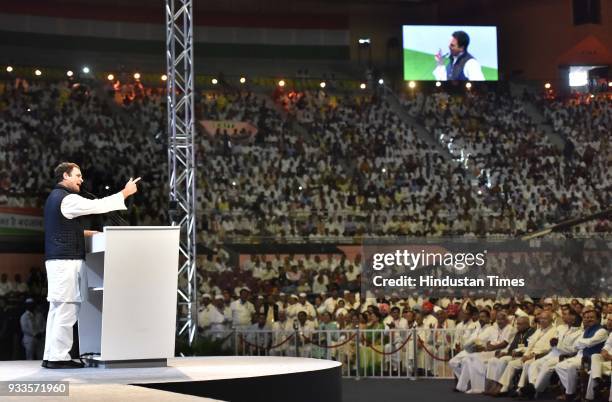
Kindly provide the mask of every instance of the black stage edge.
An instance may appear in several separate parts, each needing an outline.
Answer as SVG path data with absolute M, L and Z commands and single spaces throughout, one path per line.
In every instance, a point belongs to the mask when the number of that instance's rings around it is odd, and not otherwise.
M 407 379 L 381 379 L 372 378 L 359 380 L 351 379 L 343 379 L 343 402 L 519 402 L 519 398 L 485 396 L 481 394 L 477 395 L 466 394 L 452 391 L 456 384 L 453 380 L 439 379 L 419 379 L 415 381 Z M 550 395 L 545 395 L 536 402 L 556 402 L 554 397 Z
M 155 389 L 234 402 L 333 402 L 342 402 L 342 385 L 341 366 L 328 369 L 288 374 L 220 380 L 185 382 L 157 383 L 149 384 L 131 384 Z

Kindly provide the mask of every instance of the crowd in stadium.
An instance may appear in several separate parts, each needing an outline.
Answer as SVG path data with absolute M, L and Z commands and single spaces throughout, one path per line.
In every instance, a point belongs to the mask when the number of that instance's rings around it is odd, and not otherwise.
M 484 198 L 485 206 L 497 211 L 508 213 L 524 232 L 526 226 L 531 232 L 543 222 L 559 222 L 586 211 L 594 213 L 603 209 L 609 204 L 611 177 L 609 152 L 605 152 L 611 127 L 609 121 L 611 102 L 602 99 L 596 109 L 600 111 L 594 131 L 598 133 L 587 152 L 582 148 L 563 150 L 556 148 L 525 112 L 525 100 L 502 93 L 479 94 L 472 92 L 462 96 L 439 92 L 427 97 L 414 97 L 403 102 L 408 111 L 421 119 L 431 134 L 445 146 L 457 158 L 464 161 L 470 172 L 489 196 Z M 583 106 L 571 104 L 564 109 L 553 101 L 547 108 L 556 108 L 554 128 L 572 126 L 559 124 L 561 117 L 570 113 L 584 115 L 587 110 Z M 597 222 L 579 228 L 584 232 L 602 231 Z
M 452 95 L 442 92 L 405 100 L 406 108 L 415 112 L 431 134 L 449 148 L 450 157 L 416 136 L 414 128 L 407 126 L 384 98 L 375 95 L 329 94 L 323 91 L 281 93 L 276 105 L 267 97 L 250 92 L 204 93 L 197 100 L 198 119 L 246 121 L 258 128 L 255 135 L 221 130 L 208 136 L 201 127 L 196 142 L 198 209 L 201 241 L 211 245 L 224 240 L 252 242 L 254 237 L 281 242 L 351 241 L 362 236 L 496 234 L 516 235 L 542 227 L 547 222 L 557 222 L 581 212 L 596 212 L 609 205 L 611 176 L 607 146 L 610 128 L 610 102 L 602 99 L 589 106 L 551 102 L 545 112 L 570 140 L 579 143 L 571 153 L 555 148 L 523 112 L 522 100 L 500 93 Z M 84 161 L 85 177 L 99 193 L 119 186 L 117 179 L 142 174 L 145 194 L 137 196 L 130 219 L 143 224 L 165 222 L 167 199 L 164 187 L 155 185 L 166 178 L 164 92 L 139 85 L 124 85 L 117 89 L 70 83 L 17 80 L 5 83 L 1 93 L 4 117 L 0 123 L 0 160 L 3 168 L 3 199 L 8 204 L 40 206 L 51 179 L 50 167 L 60 156 Z M 609 222 L 596 221 L 576 228 L 584 232 L 609 231 Z M 576 134 L 583 125 L 590 133 L 588 144 Z M 570 116 L 579 123 L 572 129 L 560 123 Z
M 199 92 L 196 101 L 197 119 L 247 122 L 257 128 L 257 133 L 228 129 L 207 133 L 199 125 L 196 139 L 198 223 L 198 241 L 217 250 L 223 242 L 275 241 L 281 243 L 326 242 L 353 242 L 366 236 L 517 235 L 581 214 L 597 212 L 609 206 L 612 177 L 608 148 L 612 103 L 604 97 L 569 101 L 539 101 L 545 117 L 567 144 L 563 150 L 552 145 L 525 113 L 525 100 L 495 92 L 454 95 L 442 92 L 403 97 L 402 106 L 448 151 L 448 155 L 418 136 L 382 95 L 304 91 L 279 91 L 272 96 L 246 91 Z M 544 391 L 547 380 L 539 383 L 539 373 L 556 371 L 567 394 L 576 393 L 573 371 L 579 372 L 575 357 L 553 366 L 552 341 L 571 331 L 584 339 L 585 323 L 594 320 L 612 330 L 612 306 L 607 299 L 501 299 L 492 293 L 483 298 L 371 297 L 359 299 L 361 261 L 338 255 L 264 258 L 255 255 L 239 266 L 230 266 L 224 255 L 217 253 L 198 260 L 200 302 L 199 323 L 202 335 L 239 328 L 277 332 L 269 337 L 244 339 L 244 345 L 266 353 L 295 354 L 290 344 L 271 349 L 297 328 L 302 338 L 298 353 L 351 361 L 361 352 L 362 369 L 379 367 L 444 376 L 448 358 L 460 391 L 502 393 L 511 391 L 513 374 L 523 369 L 518 385 L 523 395 Z M 51 183 L 52 168 L 60 160 L 83 160 L 86 188 L 103 197 L 106 187 L 117 188 L 131 176 L 143 176 L 142 191 L 136 196 L 127 219 L 142 226 L 167 222 L 167 196 L 165 188 L 156 184 L 167 182 L 164 91 L 136 84 L 108 86 L 93 82 L 14 80 L 4 82 L 0 90 L 0 205 L 41 207 Z M 2 345 L 18 345 L 25 331 L 22 316 L 27 315 L 35 340 L 44 334 L 44 274 L 34 269 L 30 278 L 0 278 L 0 314 L 7 318 L 0 329 Z M 577 233 L 609 232 L 610 221 L 597 220 L 575 227 Z M 349 331 L 377 329 L 380 335 L 361 338 L 364 347 L 358 353 Z M 28 350 L 4 348 L 2 358 L 22 358 Z M 408 333 L 393 331 L 413 328 L 420 334 L 416 345 L 405 340 Z M 312 338 L 320 329 L 341 331 L 325 340 Z M 453 329 L 452 337 L 438 336 L 431 329 Z M 343 346 L 333 349 L 324 347 L 344 342 Z
M 461 297 L 452 296 L 432 297 L 416 294 L 410 296 L 394 294 L 377 297 L 368 293 L 360 299 L 359 286 L 361 255 L 351 261 L 339 255 L 322 258 L 317 255 L 263 257 L 254 254 L 237 269 L 227 270 L 219 262 L 209 261 L 200 281 L 201 300 L 198 317 L 201 335 L 245 354 L 285 355 L 332 358 L 341 361 L 361 375 L 392 375 L 396 373 L 430 376 L 456 376 L 458 391 L 532 397 L 562 388 L 569 399 L 578 393 L 583 360 L 594 355 L 592 366 L 600 363 L 602 370 L 593 370 L 592 378 L 583 384 L 590 400 L 603 385 L 602 374 L 608 373 L 612 339 L 612 300 L 606 298 L 522 297 L 499 297 L 495 291 Z M 231 277 L 237 278 L 235 288 L 219 287 Z M 549 389 L 551 379 L 559 386 Z M 416 342 L 410 342 L 410 336 L 416 336 Z

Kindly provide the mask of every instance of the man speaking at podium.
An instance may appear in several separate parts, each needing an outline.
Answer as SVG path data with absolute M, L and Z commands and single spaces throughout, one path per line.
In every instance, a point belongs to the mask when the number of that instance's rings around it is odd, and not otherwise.
M 48 280 L 48 300 L 50 304 L 47 321 L 45 346 L 42 366 L 51 369 L 82 368 L 84 364 L 71 360 L 69 352 L 73 342 L 73 326 L 77 320 L 81 301 L 80 283 L 85 255 L 85 236 L 92 236 L 95 232 L 84 229 L 80 216 L 100 214 L 116 210 L 127 210 L 124 200 L 138 191 L 136 184 L 140 179 L 130 179 L 123 190 L 113 195 L 100 199 L 93 200 L 82 197 L 78 194 L 83 181 L 79 166 L 74 163 L 62 162 L 54 170 L 56 184 L 46 201 L 44 209 L 45 249 L 45 262 Z

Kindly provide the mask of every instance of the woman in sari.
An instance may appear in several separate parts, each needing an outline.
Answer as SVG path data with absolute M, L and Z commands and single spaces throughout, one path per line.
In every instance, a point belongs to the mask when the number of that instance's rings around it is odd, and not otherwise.
M 366 321 L 365 327 L 360 339 L 361 340 L 359 354 L 361 371 L 364 376 L 367 375 L 382 374 L 382 365 L 383 355 L 379 352 L 383 352 L 383 346 L 385 342 L 384 337 L 384 327 L 379 310 L 375 307 L 368 312 L 363 313 L 363 317 Z

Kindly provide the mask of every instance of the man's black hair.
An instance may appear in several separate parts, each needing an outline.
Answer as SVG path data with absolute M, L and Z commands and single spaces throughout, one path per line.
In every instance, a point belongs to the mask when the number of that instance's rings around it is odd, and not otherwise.
M 454 31 L 452 35 L 457 41 L 458 47 L 463 47 L 466 52 L 470 42 L 470 39 L 467 33 L 463 31 Z

